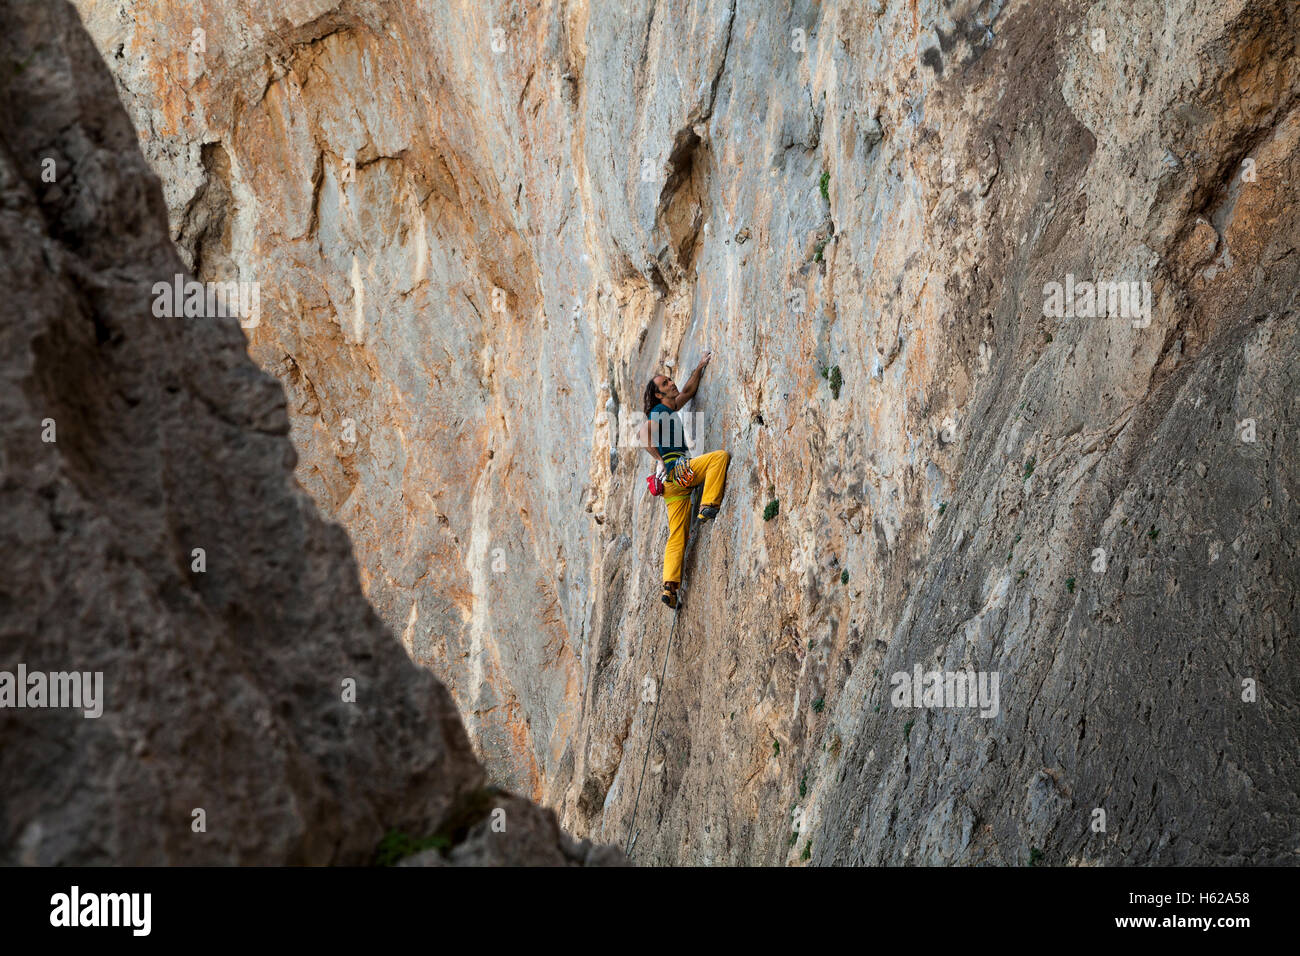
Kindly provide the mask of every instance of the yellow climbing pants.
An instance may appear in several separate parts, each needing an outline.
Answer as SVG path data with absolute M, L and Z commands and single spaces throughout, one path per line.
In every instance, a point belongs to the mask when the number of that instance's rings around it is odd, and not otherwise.
M 690 505 L 691 489 L 704 483 L 701 506 L 719 506 L 723 499 L 730 456 L 726 450 L 717 450 L 690 459 L 689 466 L 695 477 L 684 484 L 669 482 L 664 483 L 664 499 L 668 510 L 669 534 L 664 554 L 664 582 L 681 583 L 683 556 L 691 520 Z

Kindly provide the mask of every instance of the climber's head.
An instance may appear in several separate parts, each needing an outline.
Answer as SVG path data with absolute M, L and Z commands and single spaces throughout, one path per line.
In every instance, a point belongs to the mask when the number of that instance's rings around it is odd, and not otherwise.
M 658 403 L 676 397 L 679 390 L 671 378 L 665 375 L 655 375 L 647 384 L 644 396 L 644 412 L 648 417 Z

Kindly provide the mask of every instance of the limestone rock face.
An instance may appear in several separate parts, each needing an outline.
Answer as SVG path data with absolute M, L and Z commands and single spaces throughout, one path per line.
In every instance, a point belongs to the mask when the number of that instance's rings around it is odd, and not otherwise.
M 450 696 L 428 671 L 415 667 L 364 598 L 346 533 L 323 518 L 295 480 L 284 390 L 250 361 L 237 319 L 159 317 L 152 285 L 185 271 L 168 234 L 165 201 L 114 90 L 113 80 L 70 4 L 59 3 L 0 3 L 0 248 L 0 281 L 4 288 L 0 436 L 0 609 L 0 804 L 0 864 L 304 864 L 369 862 L 388 828 L 445 837 L 448 862 L 559 863 L 618 861 L 618 851 L 575 842 L 559 832 L 553 812 L 488 788 Z M 24 710 L 18 707 L 12 682 L 20 667 L 29 674 L 101 673 L 99 689 L 74 710 L 22 687 Z
M 643 759 L 649 754 L 634 855 L 657 862 L 1169 863 L 1294 862 L 1300 810 L 1297 687 L 1297 278 L 1300 273 L 1300 14 L 1289 0 L 918 0 L 914 2 L 381 2 L 213 0 L 193 9 L 161 0 L 77 0 L 164 188 L 173 236 L 199 277 L 260 282 L 261 322 L 247 331 L 249 354 L 284 385 L 300 484 L 351 535 L 367 595 L 413 657 L 446 681 L 493 779 L 555 807 L 571 831 L 603 841 L 628 839 Z M 625 442 L 647 378 L 667 368 L 681 385 L 706 347 L 716 353 L 695 403 L 698 451 L 726 447 L 733 455 L 725 509 L 688 553 L 686 595 L 663 687 L 657 682 L 672 621 L 658 601 L 664 506 L 643 496 L 649 458 Z M 968 671 L 998 680 L 997 708 L 903 707 L 896 674 Z

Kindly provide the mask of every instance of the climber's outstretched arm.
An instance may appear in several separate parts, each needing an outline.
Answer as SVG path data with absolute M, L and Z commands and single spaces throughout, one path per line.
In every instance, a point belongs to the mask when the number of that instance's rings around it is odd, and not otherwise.
M 674 410 L 679 410 L 693 397 L 698 388 L 702 372 L 711 359 L 712 353 L 706 350 L 702 359 L 693 372 L 685 385 L 671 401 L 665 399 L 665 404 L 670 404 Z

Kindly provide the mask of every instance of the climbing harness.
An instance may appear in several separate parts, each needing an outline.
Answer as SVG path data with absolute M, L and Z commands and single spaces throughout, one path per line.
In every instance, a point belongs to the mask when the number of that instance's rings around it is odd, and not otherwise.
M 689 458 L 684 455 L 671 455 L 662 462 L 663 468 L 646 477 L 649 494 L 654 497 L 662 497 L 665 492 L 665 484 L 675 482 L 680 486 L 684 487 L 694 480 L 695 474 L 689 464 Z M 689 491 L 687 494 L 668 497 L 667 501 L 689 496 Z
M 689 458 L 685 455 L 671 457 L 665 460 L 666 472 L 664 482 L 675 482 L 680 486 L 687 487 L 694 479 L 695 475 L 689 464 Z
M 673 619 L 661 669 L 648 736 L 645 755 L 634 802 L 634 810 L 628 833 L 628 840 L 625 854 L 630 857 L 639 834 L 635 827 L 639 806 L 639 801 L 644 781 L 650 751 L 653 745 L 653 737 L 668 661 L 670 657 L 673 638 L 676 630 L 681 601 L 679 595 L 676 607 L 673 610 Z M 683 570 L 690 553 L 690 547 L 695 537 L 693 527 L 688 530 L 688 538 L 683 551 Z M 694 491 L 666 499 L 673 500 L 680 497 L 692 497 Z

